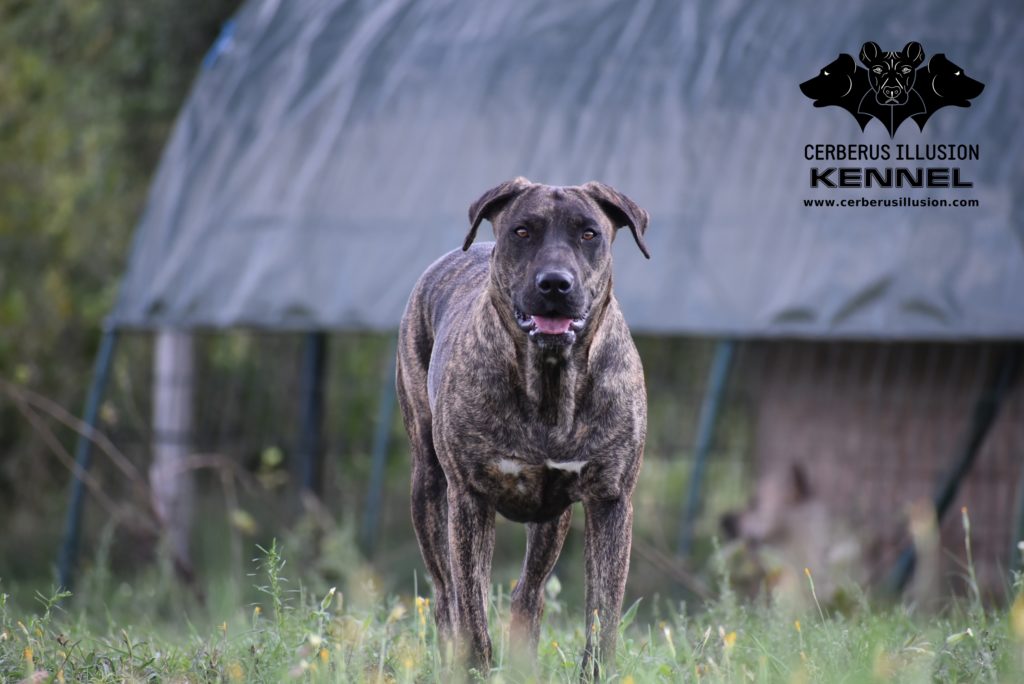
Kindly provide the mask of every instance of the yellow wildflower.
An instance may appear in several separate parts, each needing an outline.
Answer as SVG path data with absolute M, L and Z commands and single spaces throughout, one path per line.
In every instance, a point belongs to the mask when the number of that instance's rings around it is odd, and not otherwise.
M 1024 593 L 1020 593 L 1015 599 L 1010 610 L 1011 627 L 1014 634 L 1019 641 L 1024 641 Z
M 676 650 L 673 641 L 670 627 L 666 624 L 662 622 L 662 629 L 665 640 L 671 654 L 673 660 L 676 659 Z
M 245 673 L 243 667 L 239 662 L 235 661 L 228 666 L 227 671 L 228 679 L 233 682 L 242 682 L 245 678 Z
M 395 605 L 390 612 L 387 621 L 389 623 L 396 622 L 402 619 L 406 612 L 405 606 L 400 602 L 395 604 Z

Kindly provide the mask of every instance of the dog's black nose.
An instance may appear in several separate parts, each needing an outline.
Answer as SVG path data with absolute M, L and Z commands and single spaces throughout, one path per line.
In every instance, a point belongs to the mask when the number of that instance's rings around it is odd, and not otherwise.
M 536 278 L 536 285 L 539 291 L 544 295 L 557 294 L 567 294 L 572 290 L 574 283 L 574 277 L 569 272 L 562 270 L 552 270 L 539 273 Z

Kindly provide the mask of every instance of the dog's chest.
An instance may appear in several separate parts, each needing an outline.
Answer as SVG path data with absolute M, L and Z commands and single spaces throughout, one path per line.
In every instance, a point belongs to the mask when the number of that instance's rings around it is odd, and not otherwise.
M 548 448 L 541 448 L 534 440 L 526 439 L 518 443 L 493 443 L 492 448 L 482 450 L 478 458 L 470 458 L 465 465 L 467 480 L 471 488 L 490 499 L 501 514 L 510 519 L 522 522 L 546 520 L 558 515 L 568 506 L 585 498 L 608 470 L 600 457 L 562 444 L 556 437 L 547 441 Z
M 605 429 L 587 418 L 592 406 L 584 401 L 573 414 L 556 421 L 545 421 L 528 399 L 513 390 L 503 393 L 492 387 L 486 401 L 479 403 L 465 400 L 474 397 L 479 401 L 480 393 L 460 393 L 461 400 L 446 404 L 459 415 L 457 420 L 441 420 L 439 426 L 440 458 L 447 474 L 494 504 L 498 512 L 510 519 L 522 522 L 546 520 L 558 515 L 568 506 L 589 497 L 603 498 L 614 494 L 620 482 L 625 460 L 603 448 Z
M 451 486 L 471 491 L 491 502 L 502 515 L 517 521 L 542 521 L 558 515 L 573 502 L 590 499 L 607 499 L 619 496 L 642 451 L 644 427 L 642 375 L 628 350 L 598 355 L 592 347 L 589 364 L 578 359 L 558 365 L 517 357 L 498 335 L 469 328 L 452 341 L 459 352 L 435 368 L 436 392 L 432 399 L 433 435 L 438 457 Z

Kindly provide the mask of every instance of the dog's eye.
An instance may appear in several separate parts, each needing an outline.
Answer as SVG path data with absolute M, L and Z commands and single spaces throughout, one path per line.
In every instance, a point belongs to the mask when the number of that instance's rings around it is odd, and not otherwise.
M 882 68 L 877 66 L 872 69 L 873 73 L 877 74 L 881 74 L 882 72 Z
M 905 66 L 905 67 L 902 68 L 902 72 L 903 74 L 907 74 L 910 73 L 911 69 L 910 68 Z
M 588 229 L 582 233 L 582 239 L 587 241 L 591 240 L 595 238 L 597 234 L 594 230 Z
M 822 71 L 823 75 L 827 76 L 830 75 L 828 71 L 823 69 Z
M 961 71 L 957 70 L 959 71 L 955 71 L 953 75 L 956 76 L 957 76 L 961 75 Z
M 519 226 L 514 231 L 517 236 L 521 238 L 526 238 L 529 236 L 529 232 L 524 226 Z

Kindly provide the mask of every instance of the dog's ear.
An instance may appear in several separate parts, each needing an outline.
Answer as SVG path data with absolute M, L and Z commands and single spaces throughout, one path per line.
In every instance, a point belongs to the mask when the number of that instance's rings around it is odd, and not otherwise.
M 863 43 L 859 56 L 862 62 L 867 66 L 871 66 L 881 53 L 881 49 L 879 45 L 872 41 Z
M 644 234 L 648 224 L 649 217 L 646 211 L 640 207 L 632 200 L 612 187 L 596 181 L 592 181 L 582 186 L 582 190 L 588 195 L 595 200 L 612 221 L 616 228 L 629 226 L 638 247 L 645 257 L 650 259 L 650 253 L 644 239 Z
M 841 73 L 849 75 L 854 74 L 857 68 L 856 63 L 852 56 L 847 53 L 840 53 L 836 61 L 836 63 Z
M 902 51 L 902 55 L 911 62 L 911 63 L 915 68 L 921 64 L 924 60 L 925 53 L 921 44 L 915 41 L 911 41 L 905 45 Z
M 469 249 L 475 239 L 480 223 L 485 219 L 492 221 L 499 211 L 527 188 L 533 185 L 531 181 L 521 176 L 505 182 L 487 191 L 469 207 L 470 228 L 465 238 L 463 246 L 464 251 Z

